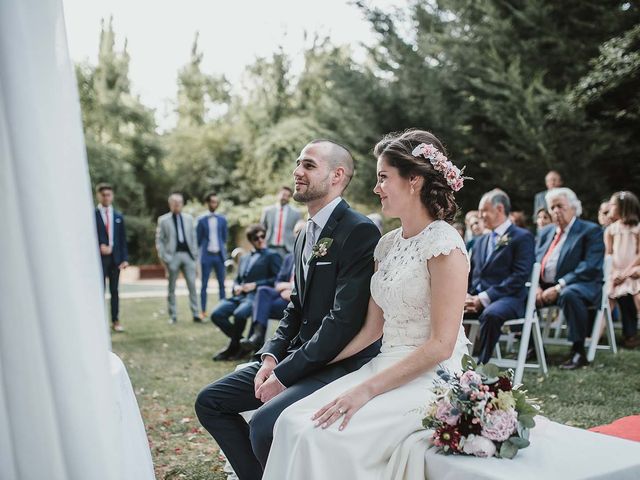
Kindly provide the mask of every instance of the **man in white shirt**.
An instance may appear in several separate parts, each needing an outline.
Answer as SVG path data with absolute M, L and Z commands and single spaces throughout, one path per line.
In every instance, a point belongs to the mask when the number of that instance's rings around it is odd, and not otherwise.
M 114 196 L 112 186 L 103 182 L 96 186 L 96 194 L 98 202 L 96 209 L 96 223 L 103 274 L 103 281 L 109 278 L 110 299 L 112 330 L 116 332 L 125 331 L 119 320 L 119 273 L 128 266 L 128 255 L 124 219 L 123 215 L 114 209 L 112 205 Z
M 282 186 L 278 195 L 278 202 L 274 205 L 264 210 L 260 221 L 266 229 L 267 235 L 267 244 L 269 248 L 276 251 L 282 256 L 293 251 L 295 237 L 294 232 L 294 228 L 296 224 L 301 218 L 301 214 L 299 210 L 289 205 L 293 190 L 288 186 Z
M 479 211 L 485 226 L 492 231 L 478 238 L 472 251 L 468 295 L 465 307 L 465 318 L 478 318 L 480 322 L 479 353 L 478 363 L 487 363 L 490 359 L 500 335 L 502 325 L 506 320 L 523 317 L 524 313 L 527 291 L 525 284 L 529 280 L 534 262 L 534 237 L 530 232 L 513 224 L 509 219 L 511 204 L 508 196 L 503 190 L 495 189 L 483 195 L 479 205 Z
M 582 209 L 581 203 L 573 191 L 567 188 L 556 188 L 547 193 L 546 199 L 554 223 L 546 227 L 540 232 L 536 248 L 536 258 L 541 264 L 540 287 L 537 294 L 537 305 L 559 305 L 569 326 L 568 339 L 573 342 L 569 358 L 559 368 L 572 370 L 588 365 L 584 344 L 588 329 L 589 319 L 588 308 L 598 304 L 602 291 L 602 267 L 604 256 L 604 246 L 602 230 L 597 224 L 579 219 Z

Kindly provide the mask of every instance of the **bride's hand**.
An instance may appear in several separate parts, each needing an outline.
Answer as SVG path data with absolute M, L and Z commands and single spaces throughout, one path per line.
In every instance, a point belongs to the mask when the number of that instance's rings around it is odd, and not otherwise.
M 316 427 L 321 426 L 324 430 L 344 415 L 342 422 L 338 430 L 342 430 L 346 427 L 353 415 L 373 397 L 368 388 L 363 385 L 359 385 L 341 395 L 334 400 L 317 411 L 312 417 Z

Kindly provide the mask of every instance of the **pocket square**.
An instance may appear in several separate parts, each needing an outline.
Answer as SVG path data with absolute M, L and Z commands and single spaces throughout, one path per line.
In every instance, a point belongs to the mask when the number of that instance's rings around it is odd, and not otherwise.
M 120 218 L 116 218 L 118 219 L 115 219 L 116 224 L 117 223 L 121 223 L 121 219 Z
M 316 266 L 328 265 L 330 265 L 333 263 L 331 262 L 318 262 L 317 261 Z

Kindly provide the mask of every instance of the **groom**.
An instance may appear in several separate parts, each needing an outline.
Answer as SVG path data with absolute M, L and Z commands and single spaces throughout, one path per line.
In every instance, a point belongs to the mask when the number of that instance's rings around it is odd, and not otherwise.
M 374 270 L 373 251 L 380 237 L 378 228 L 364 216 L 350 209 L 340 196 L 351 180 L 354 169 L 352 156 L 343 146 L 328 140 L 314 140 L 302 149 L 293 173 L 295 181 L 294 199 L 307 205 L 309 216 L 306 231 L 297 236 L 295 244 L 295 283 L 290 302 L 275 334 L 258 353 L 260 360 L 205 387 L 198 396 L 195 407 L 199 420 L 219 444 L 240 480 L 257 480 L 261 478 L 272 441 L 275 421 L 285 408 L 334 380 L 361 367 L 378 353 L 380 344 L 376 342 L 354 356 L 333 364 L 329 364 L 360 330 L 363 325 L 369 299 L 369 283 Z M 256 409 L 249 426 L 238 413 Z

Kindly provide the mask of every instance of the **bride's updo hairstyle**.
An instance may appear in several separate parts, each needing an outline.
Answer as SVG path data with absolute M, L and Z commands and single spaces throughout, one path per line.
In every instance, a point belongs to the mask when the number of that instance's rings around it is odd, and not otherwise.
M 432 145 L 443 155 L 447 154 L 439 139 L 428 131 L 412 129 L 401 134 L 393 133 L 387 135 L 377 143 L 374 149 L 375 158 L 382 156 L 387 164 L 398 169 L 400 176 L 407 179 L 413 176 L 423 176 L 424 182 L 420 194 L 421 201 L 434 219 L 441 220 L 452 223 L 458 209 L 454 195 L 454 191 L 441 171 L 436 170 L 432 162 L 423 155 L 416 156 L 413 152 L 421 145 Z

